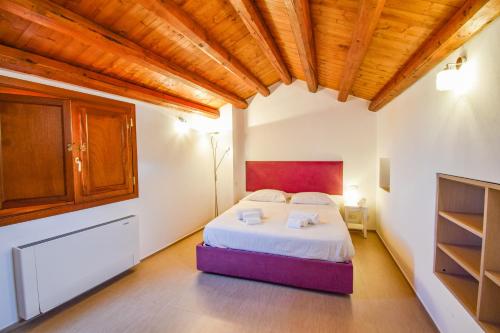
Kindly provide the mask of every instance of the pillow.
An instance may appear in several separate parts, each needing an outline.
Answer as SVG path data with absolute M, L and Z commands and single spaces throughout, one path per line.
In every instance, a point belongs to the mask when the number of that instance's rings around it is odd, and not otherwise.
M 268 189 L 264 189 L 262 190 L 258 190 L 244 198 L 243 200 L 253 201 L 266 202 L 286 202 L 286 196 L 285 192 L 277 190 Z
M 302 204 L 325 205 L 335 205 L 335 204 L 329 196 L 329 195 L 324 193 L 318 192 L 301 192 L 293 195 L 291 199 L 291 204 Z

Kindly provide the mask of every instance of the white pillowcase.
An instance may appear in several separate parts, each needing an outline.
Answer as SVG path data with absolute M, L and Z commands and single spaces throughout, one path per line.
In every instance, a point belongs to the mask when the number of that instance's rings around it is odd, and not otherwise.
M 318 192 L 301 192 L 293 195 L 290 202 L 292 204 L 302 204 L 325 205 L 335 205 L 335 204 L 329 196 L 329 195 L 324 193 Z
M 259 190 L 254 192 L 243 199 L 244 200 L 252 201 L 267 202 L 286 202 L 286 196 L 285 192 L 277 190 L 267 189 L 262 189 L 264 190 Z

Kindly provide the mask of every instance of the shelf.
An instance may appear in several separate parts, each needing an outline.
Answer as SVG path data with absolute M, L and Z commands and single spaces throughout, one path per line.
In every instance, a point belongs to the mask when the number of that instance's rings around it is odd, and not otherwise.
M 486 276 L 499 287 L 500 287 L 500 272 L 497 272 L 486 270 L 485 273 Z
M 478 214 L 455 213 L 451 212 L 439 211 L 439 215 L 444 218 L 451 222 L 452 222 L 474 234 L 479 237 L 483 238 L 483 220 L 484 218 L 482 214 Z
M 460 183 L 467 184 L 481 188 L 487 187 L 486 186 L 486 184 L 493 184 L 491 185 L 496 186 L 499 184 L 488 183 L 481 181 L 473 179 L 444 174 L 439 174 L 440 179 L 447 179 L 456 182 Z
M 363 224 L 355 223 L 347 223 L 348 229 L 351 230 L 364 230 Z
M 436 272 L 436 274 L 446 287 L 452 292 L 471 315 L 475 317 L 476 313 L 478 297 L 478 282 L 471 277 L 462 276 L 458 275 L 454 275 Z
M 438 243 L 438 247 L 450 257 L 459 265 L 470 274 L 477 280 L 479 281 L 480 277 L 481 247 L 471 246 L 465 246 L 449 244 Z
M 499 286 L 500 284 L 500 272 L 497 271 L 485 270 L 481 288 L 481 294 L 479 298 L 478 318 L 483 329 L 488 333 L 495 332 L 500 332 L 500 290 Z

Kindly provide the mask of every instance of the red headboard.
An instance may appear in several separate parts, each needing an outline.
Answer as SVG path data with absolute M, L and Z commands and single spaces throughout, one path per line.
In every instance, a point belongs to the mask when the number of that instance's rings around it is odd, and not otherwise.
M 246 190 L 250 192 L 262 189 L 278 189 L 289 193 L 306 192 L 322 192 L 330 194 L 341 195 L 343 192 L 343 161 L 246 161 Z

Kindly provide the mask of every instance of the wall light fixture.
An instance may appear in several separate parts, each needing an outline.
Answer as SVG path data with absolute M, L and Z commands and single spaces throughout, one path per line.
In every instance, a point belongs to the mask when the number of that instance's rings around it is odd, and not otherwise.
M 175 122 L 175 127 L 176 131 L 180 134 L 186 134 L 190 129 L 190 127 L 188 123 L 185 119 L 181 117 L 177 117 L 176 121 Z
M 461 74 L 460 68 L 464 65 L 466 61 L 466 57 L 459 57 L 455 63 L 450 63 L 446 64 L 445 68 L 437 74 L 436 81 L 436 89 L 439 91 L 449 91 L 461 87 L 459 86 L 465 83 L 461 81 L 464 79 Z

